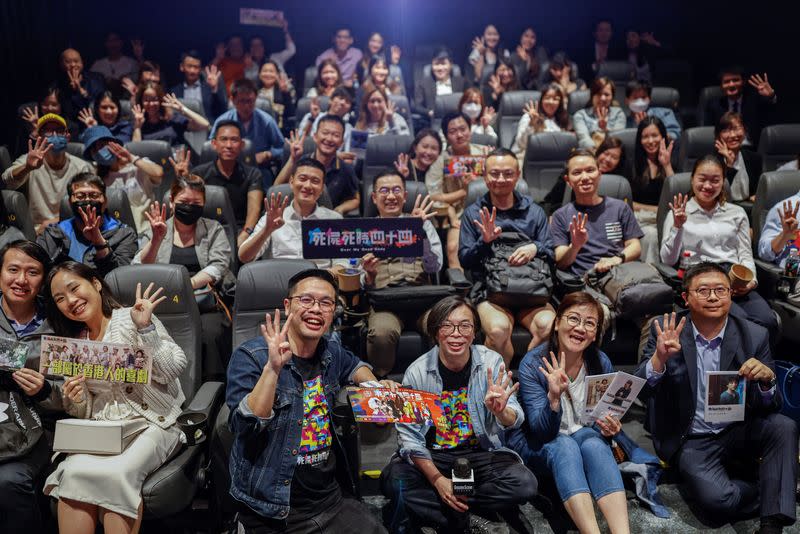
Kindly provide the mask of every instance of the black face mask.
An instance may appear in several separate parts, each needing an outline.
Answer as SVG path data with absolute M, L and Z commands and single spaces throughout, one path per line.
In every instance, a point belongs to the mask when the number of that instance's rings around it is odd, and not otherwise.
M 176 203 L 174 209 L 175 218 L 182 223 L 188 225 L 192 225 L 196 223 L 202 215 L 204 207 L 200 205 L 180 203 Z
M 79 208 L 83 208 L 84 212 L 88 215 L 89 209 L 91 207 L 95 208 L 97 216 L 102 216 L 102 202 L 95 200 L 83 200 L 81 201 L 72 202 L 71 205 L 72 211 L 74 216 L 80 219 L 80 212 Z

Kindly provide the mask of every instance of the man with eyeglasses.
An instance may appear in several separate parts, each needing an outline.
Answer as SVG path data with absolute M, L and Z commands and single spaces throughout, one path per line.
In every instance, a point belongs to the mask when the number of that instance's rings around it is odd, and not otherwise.
M 377 380 L 369 365 L 341 346 L 339 342 L 325 335 L 332 323 L 337 295 L 337 285 L 334 276 L 325 270 L 313 269 L 300 272 L 289 280 L 287 297 L 284 301 L 285 321 L 281 324 L 281 312 L 276 308 L 274 315 L 267 314 L 259 336 L 244 343 L 234 351 L 228 369 L 226 403 L 230 410 L 229 423 L 234 439 L 230 460 L 231 494 L 240 504 L 239 525 L 247 533 L 312 532 L 357 532 L 365 534 L 384 533 L 384 529 L 363 504 L 355 500 L 357 466 L 351 466 L 335 427 L 333 412 L 336 397 L 344 385 Z M 385 379 L 380 385 L 394 389 L 399 385 Z
M 301 220 L 306 219 L 342 219 L 342 214 L 319 205 L 318 201 L 324 189 L 325 167 L 316 159 L 304 157 L 299 160 L 290 181 L 293 197 L 290 203 L 289 197 L 283 198 L 281 194 L 271 194 L 265 201 L 265 213 L 261 216 L 252 233 L 240 246 L 238 252 L 239 259 L 243 264 L 260 258 L 303 258 L 301 231 Z M 313 259 L 317 267 L 329 269 L 336 265 L 347 265 L 347 259 Z
M 430 198 L 418 196 L 415 201 L 413 210 L 408 216 L 402 212 L 408 195 L 403 178 L 394 170 L 385 170 L 374 177 L 371 201 L 375 204 L 380 218 L 391 218 L 407 216 L 422 218 L 426 237 L 423 242 L 423 256 L 416 258 L 378 258 L 372 253 L 367 254 L 361 259 L 364 272 L 363 286 L 366 290 L 393 287 L 419 286 L 431 283 L 431 276 L 438 272 L 444 263 L 440 237 L 429 220 L 432 216 Z M 386 376 L 394 367 L 397 345 L 404 326 L 414 326 L 418 332 L 423 332 L 422 323 L 425 313 L 424 308 L 399 312 L 389 309 L 371 310 L 368 318 L 366 347 L 368 361 L 373 365 L 378 376 Z
M 17 158 L 11 166 L 2 173 L 2 180 L 7 189 L 18 189 L 28 183 L 28 199 L 31 217 L 38 235 L 50 224 L 58 222 L 61 201 L 67 192 L 67 185 L 73 177 L 81 173 L 94 171 L 91 164 L 66 152 L 70 136 L 65 119 L 59 115 L 48 113 L 40 118 L 37 123 L 38 138 L 28 141 L 28 152 Z
M 54 265 L 69 260 L 80 262 L 96 269 L 103 277 L 117 267 L 130 264 L 138 249 L 137 232 L 107 213 L 106 186 L 102 179 L 90 172 L 84 172 L 72 178 L 67 188 L 73 216 L 58 223 L 47 227 L 37 241 L 47 252 Z
M 359 208 L 360 200 L 359 184 L 353 166 L 342 159 L 342 154 L 338 153 L 344 144 L 346 125 L 341 117 L 332 113 L 322 115 L 317 123 L 313 138 L 316 146 L 314 152 L 304 153 L 304 142 L 307 134 L 292 133 L 290 143 L 290 157 L 276 179 L 275 184 L 286 183 L 296 167 L 298 161 L 302 158 L 312 158 L 321 163 L 325 170 L 325 178 L 324 183 L 335 211 L 343 215 Z
M 191 172 L 203 178 L 206 185 L 222 186 L 227 190 L 239 230 L 237 245 L 240 246 L 252 233 L 258 221 L 264 197 L 261 181 L 261 174 L 257 168 L 238 161 L 244 146 L 241 124 L 234 120 L 218 121 L 211 144 L 217 154 L 217 159 L 194 167 Z
M 486 279 L 485 261 L 492 256 L 492 242 L 504 232 L 516 232 L 528 237 L 532 243 L 519 246 L 509 257 L 509 266 L 520 266 L 531 262 L 535 257 L 552 258 L 553 250 L 546 216 L 542 208 L 533 202 L 529 196 L 520 194 L 514 190 L 520 174 L 517 156 L 506 148 L 497 148 L 486 157 L 486 183 L 488 192 L 464 210 L 459 240 L 459 259 L 464 268 L 471 271 L 473 282 Z M 512 329 L 516 321 L 530 332 L 531 338 L 528 349 L 533 348 L 546 339 L 555 314 L 553 308 L 548 304 L 534 308 L 508 309 L 488 301 L 486 295 L 473 294 L 486 337 L 486 346 L 500 353 L 508 367 L 514 355 L 514 350 L 511 340 Z
M 231 90 L 231 99 L 234 105 L 234 109 L 222 113 L 216 120 L 209 136 L 212 141 L 215 137 L 218 126 L 224 121 L 238 121 L 242 127 L 241 136 L 252 141 L 255 162 L 262 174 L 262 185 L 265 191 L 272 185 L 274 176 L 269 167 L 272 161 L 280 161 L 284 151 L 284 138 L 274 119 L 267 113 L 255 107 L 257 95 L 257 89 L 252 81 L 244 79 L 234 81 Z
M 645 352 L 652 356 L 640 365 L 636 375 L 648 381 L 639 396 L 648 403 L 648 422 L 656 452 L 660 458 L 677 468 L 687 488 L 702 509 L 715 521 L 727 522 L 759 513 L 761 520 L 760 534 L 778 533 L 796 520 L 795 487 L 797 474 L 798 432 L 796 422 L 778 413 L 782 402 L 781 395 L 777 389 L 767 330 L 731 312 L 731 287 L 727 272 L 715 263 L 704 262 L 690 268 L 683 278 L 683 294 L 689 313 L 678 322 L 674 313 L 654 322 Z M 707 371 L 734 371 L 747 380 L 745 416 L 744 422 L 710 423 L 703 419 L 708 385 L 706 378 Z M 737 470 L 750 470 L 747 480 L 737 479 L 725 468 L 731 459 L 741 464 Z

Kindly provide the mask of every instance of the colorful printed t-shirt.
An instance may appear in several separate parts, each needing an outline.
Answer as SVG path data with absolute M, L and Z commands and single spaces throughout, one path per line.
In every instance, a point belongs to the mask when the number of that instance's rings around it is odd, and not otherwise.
M 447 422 L 444 426 L 435 427 L 434 431 L 427 432 L 426 441 L 428 448 L 437 449 L 454 449 L 473 448 L 477 446 L 477 439 L 474 433 L 468 407 L 468 388 L 471 369 L 471 357 L 462 370 L 455 372 L 446 368 L 439 359 L 439 371 L 443 384 L 443 388 L 441 396 L 443 412 Z
M 317 353 L 313 358 L 301 358 L 293 356 L 294 366 L 303 379 L 303 419 L 300 443 L 297 449 L 297 465 L 295 469 L 291 488 L 290 501 L 293 516 L 311 515 L 340 498 L 340 490 L 335 477 L 335 455 L 332 448 L 333 430 L 331 423 L 331 413 L 323 387 L 320 357 Z

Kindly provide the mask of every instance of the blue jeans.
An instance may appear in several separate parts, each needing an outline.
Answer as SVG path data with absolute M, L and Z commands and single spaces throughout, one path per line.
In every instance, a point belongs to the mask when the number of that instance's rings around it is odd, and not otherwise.
M 613 492 L 624 491 L 624 487 L 619 469 L 606 439 L 598 432 L 592 428 L 584 427 L 570 436 L 560 434 L 537 451 L 533 451 L 528 460 L 535 473 L 545 472 L 553 476 L 560 498 L 564 501 L 579 493 L 591 493 L 595 500 Z

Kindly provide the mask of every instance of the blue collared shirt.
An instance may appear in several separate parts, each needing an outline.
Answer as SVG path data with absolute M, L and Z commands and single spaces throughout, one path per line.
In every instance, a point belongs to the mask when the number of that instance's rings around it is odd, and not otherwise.
M 777 203 L 769 210 L 764 227 L 758 242 L 758 254 L 761 259 L 774 263 L 784 269 L 786 260 L 788 258 L 791 248 L 796 247 L 800 249 L 800 237 L 790 240 L 777 255 L 772 249 L 771 241 L 782 232 L 782 228 L 780 217 L 780 213 L 783 209 L 784 203 L 788 201 L 793 206 L 800 202 L 800 191 L 794 195 Z
M 215 122 L 208 139 L 213 139 L 215 135 L 217 126 L 221 121 L 232 120 L 238 121 L 243 124 L 244 130 L 241 136 L 251 141 L 255 152 L 270 151 L 274 160 L 280 160 L 283 154 L 284 146 L 284 138 L 275 121 L 271 116 L 262 110 L 255 109 L 249 122 L 246 124 L 240 120 L 236 109 L 231 109 L 219 116 Z

